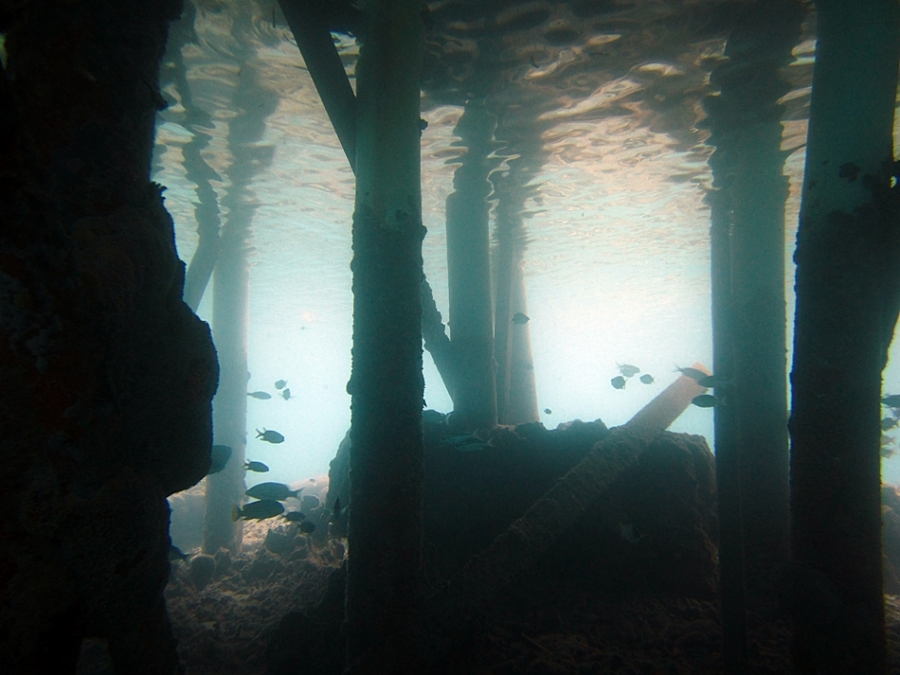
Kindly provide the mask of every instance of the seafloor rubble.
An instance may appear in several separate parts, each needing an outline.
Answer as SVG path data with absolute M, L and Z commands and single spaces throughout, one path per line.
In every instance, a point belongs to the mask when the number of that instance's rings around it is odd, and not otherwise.
M 561 674 L 660 675 L 722 673 L 721 636 L 716 598 L 715 549 L 716 527 L 713 458 L 702 438 L 666 433 L 569 532 L 561 532 L 541 563 L 499 596 L 477 630 L 458 641 L 439 671 L 478 675 Z M 311 536 L 279 518 L 245 524 L 243 552 L 234 556 L 221 549 L 215 556 L 193 555 L 189 561 L 174 561 L 166 598 L 186 675 L 287 675 L 339 673 L 342 660 L 340 621 L 343 601 L 340 564 L 346 554 L 341 519 L 329 527 L 329 507 L 346 489 L 346 443 L 332 464 L 330 494 L 307 512 L 318 528 Z M 425 583 L 430 593 L 441 590 L 471 555 L 480 551 L 608 433 L 602 423 L 572 423 L 550 432 L 539 425 L 505 426 L 479 437 L 459 435 L 441 419 L 426 421 Z M 765 616 L 751 615 L 750 656 L 758 673 L 790 674 L 789 621 L 778 607 Z M 900 555 L 900 497 L 892 487 L 884 487 L 886 591 L 897 592 Z M 888 594 L 885 602 L 891 673 L 900 674 L 900 599 Z M 80 675 L 109 674 L 101 645 L 86 642 Z M 326 481 L 319 477 L 315 486 L 322 497 Z

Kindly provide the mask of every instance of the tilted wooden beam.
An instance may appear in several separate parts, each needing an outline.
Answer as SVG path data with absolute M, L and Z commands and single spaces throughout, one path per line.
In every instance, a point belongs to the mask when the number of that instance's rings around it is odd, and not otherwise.
M 357 109 L 356 98 L 331 35 L 332 24 L 337 18 L 332 8 L 339 3 L 330 3 L 324 0 L 279 0 L 282 11 L 295 39 L 352 169 L 356 172 L 356 127 Z M 353 11 L 347 3 L 346 10 Z

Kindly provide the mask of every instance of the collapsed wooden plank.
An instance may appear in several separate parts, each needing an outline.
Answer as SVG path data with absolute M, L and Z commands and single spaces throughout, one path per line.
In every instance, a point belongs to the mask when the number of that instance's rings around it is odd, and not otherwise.
M 693 378 L 681 376 L 623 425 L 610 430 L 610 435 L 596 444 L 587 456 L 554 484 L 540 499 L 493 541 L 485 551 L 474 556 L 452 580 L 447 589 L 429 598 L 405 633 L 370 650 L 345 670 L 346 675 L 418 672 L 435 662 L 451 647 L 452 637 L 468 630 L 484 616 L 487 605 L 519 576 L 535 564 L 546 551 L 599 499 L 623 471 L 635 463 L 643 452 L 690 404 L 692 399 L 705 391 Z M 701 363 L 692 367 L 707 372 Z

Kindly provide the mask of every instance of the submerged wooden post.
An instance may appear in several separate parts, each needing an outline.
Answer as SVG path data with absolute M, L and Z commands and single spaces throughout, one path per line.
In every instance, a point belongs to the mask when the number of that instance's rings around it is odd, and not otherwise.
M 713 80 L 722 87 L 720 118 L 730 137 L 725 150 L 738 158 L 728 170 L 732 228 L 731 239 L 732 320 L 733 390 L 726 392 L 733 408 L 739 443 L 744 559 L 748 600 L 756 609 L 774 603 L 775 574 L 789 559 L 789 463 L 787 417 L 784 221 L 789 182 L 783 171 L 786 154 L 781 150 L 783 105 L 778 102 L 792 87 L 779 73 L 792 59 L 791 51 L 798 39 L 805 8 L 794 0 L 766 0 L 756 3 L 739 18 L 724 53 L 730 59 Z
M 193 205 L 199 241 L 186 271 L 183 295 L 183 300 L 193 311 L 197 311 L 213 273 L 218 255 L 219 233 L 221 221 L 217 195 L 210 182 L 220 178 L 203 157 L 203 152 L 208 146 L 212 135 L 207 131 L 214 125 L 211 116 L 194 102 L 183 54 L 183 48 L 197 38 L 194 32 L 196 8 L 193 2 L 186 2 L 181 18 L 171 26 L 163 74 L 174 84 L 184 112 L 178 118 L 182 126 L 191 133 L 191 139 L 182 148 L 185 177 L 196 185 L 197 204 Z M 164 118 L 169 116 L 163 111 Z
M 900 52 L 900 7 L 895 0 L 844 1 L 822 0 L 816 3 L 818 41 L 811 96 L 808 142 L 796 256 L 797 295 L 790 431 L 792 440 L 791 473 L 793 580 L 793 668 L 798 675 L 881 674 L 886 670 L 882 576 L 882 533 L 880 479 L 881 378 L 900 306 L 900 222 L 892 141 Z
M 354 312 L 352 374 L 348 389 L 352 397 L 348 576 L 346 590 L 347 654 L 351 660 L 409 624 L 421 595 L 423 443 L 421 417 L 424 384 L 422 372 L 421 287 L 423 278 L 420 173 L 420 75 L 423 29 L 419 0 L 374 0 L 364 4 L 365 37 L 357 69 L 358 87 L 357 184 L 353 231 L 353 278 Z
M 506 368 L 508 387 L 506 394 L 505 424 L 518 424 L 536 421 L 540 419 L 537 406 L 537 396 L 530 336 L 530 322 L 518 323 L 510 320 L 519 313 L 528 316 L 524 253 L 526 244 L 521 237 L 512 243 L 510 277 L 508 281 L 510 289 L 510 318 L 508 328 L 510 332 Z
M 496 361 L 496 377 L 498 421 L 502 424 L 515 424 L 539 420 L 533 362 L 531 350 L 529 322 L 514 318 L 518 314 L 528 315 L 524 267 L 526 236 L 522 212 L 529 191 L 525 186 L 541 167 L 543 156 L 540 141 L 517 141 L 509 148 L 522 156 L 510 161 L 510 171 L 501 177 L 493 174 L 498 201 L 496 212 L 494 263 L 494 350 Z M 535 140 L 541 138 L 541 129 L 537 126 L 533 131 Z
M 260 85 L 255 68 L 244 66 L 234 93 L 234 105 L 239 114 L 230 121 L 228 147 L 234 159 L 228 173 L 231 184 L 223 203 L 228 215 L 220 236 L 218 257 L 213 280 L 213 334 L 220 364 L 220 383 L 213 407 L 214 442 L 232 447 L 232 454 L 225 469 L 207 478 L 207 510 L 204 528 L 203 551 L 214 554 L 220 547 L 240 551 L 242 540 L 242 525 L 231 520 L 232 507 L 243 504 L 245 487 L 243 466 L 247 441 L 246 418 L 247 409 L 249 294 L 248 240 L 257 202 L 249 195 L 252 178 L 271 163 L 274 147 L 258 144 L 265 130 L 265 119 L 274 111 L 278 101 L 277 95 Z M 238 16 L 233 29 L 236 35 L 251 33 L 250 14 L 245 12 Z
M 469 100 L 455 130 L 468 149 L 454 175 L 454 192 L 448 196 L 446 204 L 446 222 L 451 342 L 458 375 L 454 400 L 454 411 L 468 428 L 489 428 L 497 424 L 497 406 L 494 359 L 494 339 L 491 292 L 488 204 L 490 162 L 488 158 L 493 129 L 493 121 L 484 100 Z

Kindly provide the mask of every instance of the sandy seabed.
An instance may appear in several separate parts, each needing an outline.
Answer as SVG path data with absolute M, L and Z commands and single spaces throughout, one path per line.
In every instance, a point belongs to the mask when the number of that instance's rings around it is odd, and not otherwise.
M 472 675 L 674 675 L 679 674 L 718 675 L 722 673 L 720 625 L 716 603 L 688 598 L 634 599 L 616 603 L 599 599 L 587 590 L 559 584 L 554 587 L 544 586 L 504 603 L 484 640 L 474 646 Z M 187 675 L 265 675 L 267 640 L 285 613 L 314 607 L 324 594 L 328 577 L 338 567 L 345 551 L 340 540 L 314 540 L 297 534 L 291 550 L 283 555 L 270 552 L 264 543 L 269 530 L 288 536 L 291 526 L 262 523 L 247 524 L 244 552 L 234 557 L 219 555 L 215 576 L 201 589 L 195 587 L 189 563 L 175 561 L 166 594 L 170 615 Z M 786 620 L 763 623 L 751 636 L 751 658 L 760 673 L 791 674 L 788 652 L 790 633 Z M 886 596 L 886 624 L 892 674 L 900 675 L 900 596 Z

